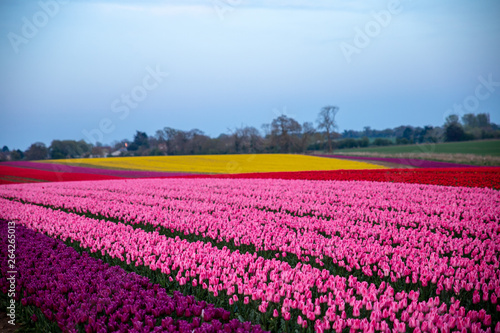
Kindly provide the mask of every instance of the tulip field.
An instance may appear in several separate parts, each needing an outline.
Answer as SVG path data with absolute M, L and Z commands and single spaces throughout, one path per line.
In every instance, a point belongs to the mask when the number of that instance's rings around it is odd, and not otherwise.
M 101 174 L 72 173 L 63 173 L 32 169 L 12 167 L 4 165 L 0 165 L 0 184 L 12 184 L 26 182 L 35 182 L 48 181 L 52 182 L 57 181 L 68 181 L 91 180 L 118 179 L 121 177 L 99 175 Z
M 170 297 L 164 289 L 150 283 L 148 279 L 133 273 L 128 273 L 120 267 L 111 266 L 91 257 L 86 253 L 80 254 L 60 241 L 51 238 L 24 227 L 19 227 L 18 232 L 19 239 L 18 244 L 21 254 L 20 267 L 22 288 L 27 292 L 21 301 L 23 306 L 33 305 L 37 309 L 29 318 L 36 323 L 39 319 L 37 314 L 58 323 L 48 326 L 56 331 L 59 325 L 63 331 L 77 330 L 78 324 L 93 320 L 95 324 L 86 326 L 97 331 L 125 331 L 140 330 L 144 327 L 160 327 L 169 331 L 190 331 L 198 327 L 206 331 L 226 326 L 235 330 L 242 328 L 252 332 L 263 332 L 259 326 L 241 322 L 235 319 L 229 321 L 230 312 L 202 301 L 196 301 L 193 296 L 185 296 L 176 291 Z M 40 287 L 44 288 L 45 293 L 34 293 Z M 106 313 L 109 317 L 95 315 L 100 312 Z M 35 273 L 38 279 L 26 278 Z M 175 321 L 170 315 L 176 311 Z M 166 315 L 161 320 L 157 319 L 162 315 Z M 3 260 L 4 270 L 8 270 Z M 203 317 L 207 321 L 202 324 Z M 131 313 L 137 315 L 131 318 Z M 208 317 L 212 318 L 208 324 Z
M 457 168 L 433 168 L 411 169 L 357 170 L 306 171 L 298 172 L 275 172 L 253 173 L 210 175 L 213 178 L 222 178 L 241 179 L 245 178 L 260 179 L 287 179 L 320 180 L 369 181 L 407 183 L 466 187 L 485 187 L 489 188 L 500 189 L 500 168 L 496 167 L 461 167 Z M 190 175 L 189 178 L 206 178 L 206 175 Z
M 289 171 L 331 170 L 346 169 L 385 169 L 385 167 L 370 163 L 304 155 L 280 154 L 240 154 L 234 155 L 228 154 L 226 155 L 196 155 L 174 156 L 152 156 L 130 157 L 103 158 L 81 159 L 67 159 L 40 161 L 46 164 L 61 164 L 71 166 L 136 170 L 144 170 L 158 172 L 178 172 L 212 174 L 229 174 L 254 172 Z
M 5 184 L 45 182 L 116 179 L 127 178 L 154 178 L 181 177 L 193 174 L 234 174 L 254 172 L 287 171 L 334 170 L 350 170 L 387 169 L 383 166 L 364 162 L 351 161 L 332 158 L 323 158 L 314 156 L 277 154 L 242 154 L 240 155 L 201 155 L 179 156 L 152 156 L 56 160 L 32 161 L 9 161 L 0 163 L 0 185 Z
M 495 184 L 442 186 L 399 181 L 280 179 L 287 177 L 235 178 L 153 178 L 2 185 L 0 191 L 0 223 L 2 242 L 7 244 L 7 220 L 16 222 L 17 262 L 16 298 L 21 316 L 38 330 L 72 332 L 393 332 L 500 332 L 500 193 L 496 188 L 498 170 L 487 168 Z M 6 247 L 0 251 L 2 276 L 8 272 Z M 9 289 L 8 280 L 2 278 L 0 284 L 4 295 Z

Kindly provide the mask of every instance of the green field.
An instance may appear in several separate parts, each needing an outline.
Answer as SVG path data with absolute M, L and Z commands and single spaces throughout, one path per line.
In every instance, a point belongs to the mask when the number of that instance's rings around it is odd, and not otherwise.
M 389 146 L 377 147 L 346 149 L 340 149 L 335 151 L 336 154 L 349 153 L 369 153 L 392 154 L 417 153 L 452 154 L 468 154 L 481 155 L 500 156 L 500 140 L 483 140 L 479 141 L 473 141 L 457 142 L 430 144 L 408 145 Z

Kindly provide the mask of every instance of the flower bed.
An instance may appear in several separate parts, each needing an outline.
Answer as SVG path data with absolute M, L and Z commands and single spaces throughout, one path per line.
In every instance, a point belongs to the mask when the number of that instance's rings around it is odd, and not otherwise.
M 229 320 L 230 312 L 202 301 L 196 301 L 193 296 L 185 296 L 175 291 L 170 297 L 165 289 L 151 283 L 148 278 L 125 272 L 121 267 L 111 266 L 91 257 L 84 251 L 82 255 L 59 240 L 56 240 L 19 225 L 16 229 L 17 294 L 15 299 L 25 307 L 34 307 L 44 315 L 40 319 L 35 313 L 28 319 L 35 323 L 41 320 L 56 323 L 63 332 L 77 332 L 81 330 L 88 332 L 114 331 L 121 332 L 212 332 L 220 330 L 227 332 L 263 332 L 260 328 L 248 322 L 242 323 L 235 319 Z M 2 246 L 0 266 L 3 277 L 0 281 L 0 288 L 5 295 L 9 288 L 9 281 L 5 278 L 10 270 L 7 265 L 7 254 Z M 0 242 L 7 243 L 6 221 L 1 222 Z M 43 323 L 34 325 L 40 329 Z
M 319 170 L 356 169 L 385 169 L 385 167 L 363 162 L 352 161 L 303 155 L 285 154 L 239 154 L 229 155 L 195 155 L 173 156 L 152 156 L 130 157 L 103 158 L 81 159 L 49 160 L 43 162 L 60 164 L 94 166 L 100 168 L 108 168 L 149 171 L 166 172 L 205 173 L 227 174 L 257 172 L 288 171 Z
M 416 169 L 397 169 L 375 170 L 343 170 L 321 171 L 285 172 L 253 173 L 241 174 L 213 175 L 198 175 L 186 176 L 190 178 L 204 178 L 208 177 L 217 178 L 232 178 L 239 179 L 243 178 L 262 179 L 291 179 L 314 180 L 339 180 L 391 182 L 438 185 L 449 186 L 484 187 L 500 189 L 500 167 L 466 167 L 462 168 L 438 168 Z
M 53 182 L 70 181 L 93 180 L 123 179 L 120 177 L 107 175 L 80 173 L 54 172 L 40 170 L 7 166 L 2 164 L 0 167 L 0 182 L 8 184 L 12 183 L 29 182 L 44 181 Z
M 498 263 L 483 260 L 479 255 L 489 257 L 495 253 L 496 203 L 500 196 L 497 191 L 433 187 L 413 185 L 369 183 L 321 183 L 276 181 L 263 192 L 265 181 L 191 180 L 170 180 L 162 183 L 170 185 L 170 189 L 163 191 L 159 180 L 142 180 L 131 182 L 44 186 L 31 186 L 31 191 L 9 189 L 0 192 L 0 196 L 67 210 L 85 215 L 89 213 L 96 217 L 109 218 L 125 223 L 153 228 L 160 227 L 164 234 L 174 231 L 191 239 L 224 241 L 245 250 L 267 252 L 269 257 L 281 253 L 296 255 L 302 262 L 308 262 L 311 255 L 317 264 L 334 269 L 345 266 L 348 271 L 360 270 L 367 276 L 389 277 L 392 282 L 403 280 L 426 285 L 431 282 L 438 285 L 437 294 L 446 289 L 469 290 L 479 281 L 464 273 L 464 267 L 483 263 L 473 269 L 480 279 L 498 269 Z M 466 207 L 477 207 L 483 215 L 471 215 Z M 217 189 L 218 195 L 201 191 L 204 186 Z M 397 197 L 413 196 L 414 201 L 396 200 L 388 192 Z M 481 246 L 474 252 L 476 240 L 484 238 Z M 454 269 L 452 281 L 448 281 L 448 269 Z M 453 257 L 433 258 L 432 253 Z M 419 244 L 423 238 L 428 245 L 422 249 Z M 332 198 L 336 198 L 336 202 L 325 205 Z M 363 208 L 352 211 L 351 206 Z M 402 261 L 398 256 L 404 256 L 406 263 Z
M 184 173 L 160 172 L 149 171 L 127 170 L 107 169 L 87 167 L 52 163 L 44 163 L 29 161 L 12 161 L 10 162 L 4 162 L 0 165 L 6 166 L 10 166 L 40 170 L 56 172 L 72 173 L 93 174 L 104 175 L 125 178 L 151 178 L 153 177 L 159 178 L 188 175 Z
M 320 331 L 328 328 L 405 329 L 457 328 L 476 329 L 498 328 L 500 282 L 498 255 L 500 251 L 499 206 L 500 194 L 495 190 L 384 183 L 209 179 L 165 179 L 56 184 L 10 186 L 1 188 L 0 196 L 23 202 L 0 200 L 0 217 L 18 220 L 32 229 L 75 242 L 88 251 L 103 254 L 130 265 L 149 267 L 147 271 L 167 277 L 178 287 L 195 295 L 202 291 L 222 301 L 226 308 L 247 318 L 251 317 L 273 331 L 283 329 L 282 321 Z

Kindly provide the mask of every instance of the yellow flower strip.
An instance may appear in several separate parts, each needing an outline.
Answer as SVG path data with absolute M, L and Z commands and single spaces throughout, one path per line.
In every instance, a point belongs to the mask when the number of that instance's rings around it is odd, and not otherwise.
M 302 155 L 278 154 L 239 154 L 237 155 L 201 155 L 179 156 L 157 156 L 135 157 L 99 158 L 87 159 L 74 159 L 39 161 L 43 162 L 101 168 L 156 171 L 171 172 L 182 172 L 203 173 L 224 174 L 266 172 L 301 171 L 355 169 L 385 169 L 385 167 L 368 163 L 353 161 Z

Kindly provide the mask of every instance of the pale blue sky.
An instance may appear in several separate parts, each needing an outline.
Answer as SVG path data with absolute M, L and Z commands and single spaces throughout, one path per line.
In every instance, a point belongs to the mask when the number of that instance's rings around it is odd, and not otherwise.
M 497 0 L 471 1 L 401 0 L 397 6 L 388 1 L 241 0 L 165 1 L 69 1 L 55 5 L 56 0 L 36 1 L 1 0 L 0 10 L 0 146 L 24 149 L 37 140 L 49 144 L 52 139 L 101 139 L 105 143 L 124 138 L 132 139 L 136 129 L 151 134 L 166 126 L 187 130 L 197 128 L 212 136 L 245 125 L 259 127 L 284 112 L 301 122 L 315 121 L 322 106 L 332 104 L 341 107 L 337 117 L 339 129 L 361 129 L 365 126 L 380 129 L 406 124 L 418 126 L 441 125 L 454 104 L 468 103 L 469 111 L 490 113 L 492 122 L 500 123 L 500 4 Z M 377 23 L 374 15 L 390 8 L 394 11 L 384 24 Z M 147 75 L 157 69 L 168 74 L 155 80 Z M 359 39 L 357 31 L 367 31 L 369 43 Z M 137 97 L 128 106 L 123 98 L 132 93 Z M 485 88 L 480 77 L 494 82 Z M 478 84 L 481 98 L 474 98 Z M 30 24 L 37 29 L 36 34 L 28 28 Z M 357 45 L 357 52 L 346 56 Z

